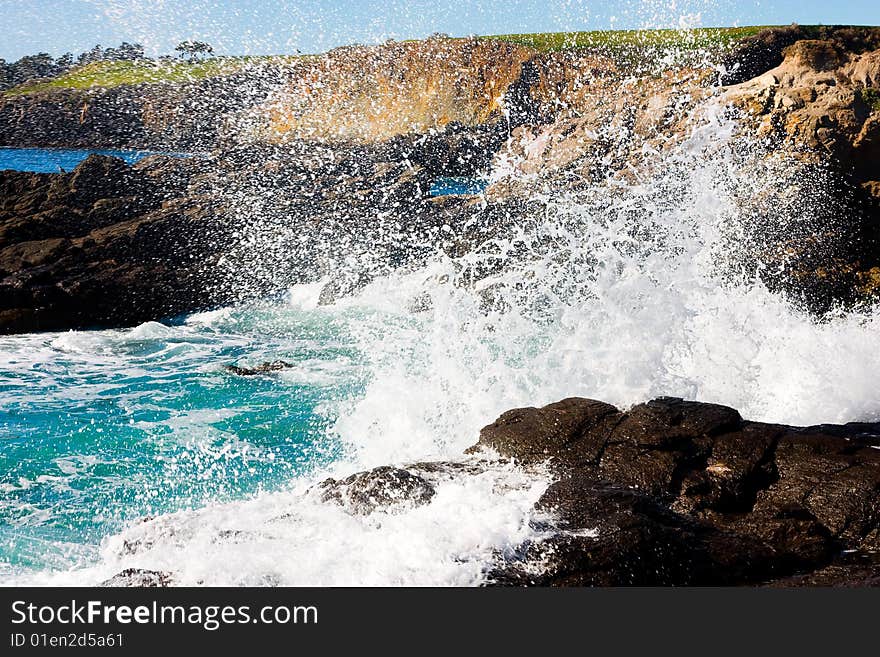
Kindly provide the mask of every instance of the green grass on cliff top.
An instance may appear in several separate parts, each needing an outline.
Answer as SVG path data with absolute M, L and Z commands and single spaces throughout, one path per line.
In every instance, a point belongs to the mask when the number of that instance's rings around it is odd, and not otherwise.
M 192 62 L 180 60 L 142 61 L 111 61 L 97 62 L 76 68 L 56 78 L 31 81 L 8 90 L 3 94 L 9 96 L 26 95 L 55 90 L 74 89 L 108 88 L 149 83 L 185 83 L 234 73 L 250 62 L 275 61 L 284 63 L 298 58 L 293 56 L 264 56 L 260 57 L 218 57 Z M 693 49 L 729 46 L 739 40 L 758 33 L 767 26 L 750 26 L 727 28 L 699 28 L 688 30 L 669 29 L 572 32 L 494 35 L 481 37 L 521 44 L 542 52 L 578 48 L 599 48 L 613 51 L 644 47 L 671 47 Z
M 186 83 L 235 73 L 248 63 L 270 58 L 266 57 L 217 57 L 199 61 L 191 62 L 182 60 L 140 61 L 106 61 L 96 62 L 75 68 L 55 78 L 31 81 L 8 90 L 4 93 L 10 96 L 32 94 L 60 89 L 112 88 L 124 85 L 134 85 L 148 83 Z M 294 57 L 271 57 L 281 61 Z
M 694 49 L 729 45 L 744 38 L 752 36 L 771 26 L 750 26 L 746 27 L 716 28 L 698 28 L 687 30 L 668 29 L 570 32 L 494 35 L 483 38 L 502 40 L 527 46 L 539 51 L 555 51 L 567 49 L 584 48 L 673 46 Z

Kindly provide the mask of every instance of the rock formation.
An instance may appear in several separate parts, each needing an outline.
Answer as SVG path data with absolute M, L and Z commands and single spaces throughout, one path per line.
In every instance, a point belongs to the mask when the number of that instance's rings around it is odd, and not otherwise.
M 880 216 L 878 31 L 864 28 L 793 28 L 769 30 L 732 47 L 721 75 L 698 57 L 662 59 L 590 48 L 547 52 L 499 40 L 435 38 L 424 42 L 338 49 L 325 55 L 257 66 L 199 82 L 13 95 L 0 100 L 0 141 L 8 145 L 218 147 L 210 157 L 147 162 L 131 169 L 92 159 L 74 173 L 55 176 L 3 173 L 0 224 L 0 330 L 5 332 L 125 325 L 277 292 L 294 283 L 333 277 L 322 298 L 326 303 L 399 266 L 411 266 L 440 249 L 455 258 L 543 214 L 534 193 L 548 190 L 613 195 L 620 185 L 665 167 L 663 154 L 678 145 L 700 121 L 700 108 L 713 102 L 738 118 L 742 180 L 769 180 L 760 193 L 744 189 L 741 200 L 752 231 L 744 240 L 745 262 L 772 287 L 787 291 L 814 312 L 871 302 L 880 291 Z M 428 190 L 439 176 L 482 176 L 492 167 L 497 180 L 482 199 L 430 196 Z M 813 221 L 788 222 L 780 215 L 790 212 Z M 354 269 L 342 253 L 356 254 Z
M 321 484 L 322 499 L 342 504 L 352 513 L 395 512 L 399 505 L 417 506 L 430 503 L 435 491 L 428 480 L 433 470 L 464 478 L 491 466 L 493 459 L 511 459 L 524 468 L 548 464 L 556 478 L 536 503 L 534 523 L 540 537 L 503 553 L 485 567 L 488 585 L 614 586 L 627 585 L 880 585 L 880 423 L 795 427 L 744 421 L 733 408 L 664 397 L 622 411 L 604 402 L 573 397 L 541 408 L 525 408 L 508 411 L 481 431 L 478 443 L 468 450 L 481 460 L 379 468 Z
M 876 555 L 880 546 L 880 424 L 827 425 L 803 428 L 743 421 L 735 409 L 663 397 L 622 412 L 608 404 L 574 397 L 545 407 L 511 410 L 482 430 L 477 448 L 490 448 L 523 464 L 548 460 L 559 475 L 537 505 L 554 514 L 559 532 L 546 541 L 525 547 L 522 563 L 506 563 L 492 572 L 498 583 L 582 584 L 734 584 L 776 581 L 833 566 L 839 582 L 857 582 L 849 573 L 869 567 L 875 581 L 880 569 Z M 545 564 L 541 575 L 531 575 L 530 561 Z M 828 570 L 823 581 L 832 582 Z
M 467 459 L 380 467 L 339 479 L 328 479 L 305 493 L 327 504 L 338 505 L 353 515 L 402 514 L 430 504 L 444 480 L 470 478 L 511 462 L 546 479 L 548 467 L 552 480 L 534 507 L 531 519 L 534 538 L 500 551 L 483 566 L 486 585 L 529 586 L 642 586 L 669 585 L 880 586 L 880 423 L 796 427 L 744 421 L 733 408 L 672 398 L 659 398 L 623 411 L 600 401 L 572 397 L 540 408 L 513 409 L 482 430 Z M 174 574 L 130 569 L 107 581 L 105 585 L 153 586 L 173 582 Z M 125 554 L 131 556 L 151 548 L 148 544 L 125 543 Z
M 201 306 L 222 300 L 211 293 L 211 266 L 224 250 L 225 234 L 213 220 L 212 199 L 180 195 L 198 166 L 198 161 L 156 157 L 132 167 L 115 158 L 91 156 L 71 173 L 58 175 L 4 172 L 0 177 L 0 332 L 18 332 L 132 324 L 177 314 Z

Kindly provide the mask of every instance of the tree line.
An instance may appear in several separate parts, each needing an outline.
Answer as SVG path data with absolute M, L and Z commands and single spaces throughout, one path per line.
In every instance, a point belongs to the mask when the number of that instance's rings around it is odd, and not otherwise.
M 25 56 L 11 63 L 0 57 L 0 91 L 14 87 L 30 80 L 56 77 L 74 68 L 101 61 L 136 61 L 147 60 L 142 44 L 123 42 L 119 46 L 103 48 L 100 44 L 76 56 L 69 52 L 57 58 L 45 52 Z M 199 41 L 183 41 L 175 49 L 179 57 L 194 61 L 206 56 L 213 56 L 213 49 L 209 44 Z

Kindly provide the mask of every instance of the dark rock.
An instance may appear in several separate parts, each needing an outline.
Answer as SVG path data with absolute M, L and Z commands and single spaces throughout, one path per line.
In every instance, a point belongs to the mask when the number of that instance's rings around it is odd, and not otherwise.
M 769 586 L 776 587 L 799 587 L 810 586 L 856 588 L 869 587 L 880 587 L 880 552 L 873 553 L 849 553 L 843 555 L 833 564 L 808 573 L 800 574 L 773 581 Z
M 147 570 L 135 568 L 130 568 L 120 572 L 109 579 L 103 582 L 98 586 L 107 587 L 140 587 L 144 588 L 161 587 L 167 587 L 173 584 L 173 580 L 172 575 L 166 572 Z
M 323 286 L 319 295 L 319 305 L 331 305 L 340 299 L 354 294 L 363 289 L 373 278 L 372 272 L 363 271 L 357 271 L 355 272 L 342 272 L 333 277 Z
M 129 168 L 120 160 L 93 155 L 70 173 L 48 175 L 2 172 L 0 176 L 0 333 L 130 325 L 280 293 L 299 283 L 330 279 L 321 296 L 322 304 L 359 289 L 373 278 L 403 267 L 418 267 L 445 245 L 443 227 L 463 225 L 471 207 L 457 203 L 435 203 L 427 194 L 434 176 L 429 169 L 455 159 L 457 149 L 472 149 L 482 142 L 478 128 L 469 142 L 464 127 L 433 137 L 432 150 L 420 153 L 425 165 L 408 160 L 419 140 L 413 135 L 371 145 L 303 143 L 235 146 L 209 157 L 176 158 L 152 156 Z M 61 239 L 70 241 L 23 246 L 19 243 Z
M 425 135 L 414 141 L 409 137 L 400 137 L 395 140 L 407 148 L 409 159 L 425 168 L 431 177 L 468 177 L 480 174 L 490 169 L 492 157 L 508 137 L 508 127 L 504 121 L 495 121 L 490 123 L 473 126 L 466 126 L 455 122 L 447 124 L 441 131 Z
M 318 485 L 322 501 L 333 501 L 343 506 L 354 514 L 367 515 L 379 509 L 386 510 L 401 506 L 419 506 L 429 503 L 435 493 L 433 486 L 424 478 L 405 469 L 383 466 L 369 471 L 355 474 L 341 480 L 329 479 Z
M 135 175 L 130 166 L 121 159 L 114 157 L 92 154 L 80 163 L 73 171 L 63 186 L 58 186 L 60 193 L 71 199 L 75 207 L 88 207 L 103 198 L 113 198 L 127 196 L 138 196 L 141 191 L 143 178 Z
M 492 448 L 502 456 L 525 462 L 535 462 L 553 459 L 567 464 L 595 462 L 605 444 L 608 434 L 621 416 L 616 408 L 606 403 L 580 398 L 569 398 L 541 408 L 527 408 L 508 411 L 491 424 L 481 430 L 479 446 Z
M 212 263 L 218 261 L 231 239 L 209 203 L 195 197 L 165 202 L 156 180 L 149 178 L 150 168 L 135 170 L 118 159 L 92 155 L 69 174 L 46 175 L 11 172 L 0 173 L 0 188 L 14 195 L 0 199 L 0 333 L 108 326 L 129 326 L 203 308 L 228 299 L 228 292 L 214 284 L 217 273 Z M 197 162 L 175 163 L 174 170 L 195 172 L 201 164 Z
M 228 372 L 241 376 L 251 376 L 261 374 L 276 372 L 294 367 L 292 364 L 281 360 L 265 362 L 252 368 L 229 365 L 223 367 Z
M 577 475 L 552 484 L 537 504 L 537 510 L 555 514 L 557 526 L 547 539 L 527 544 L 517 556 L 494 568 L 488 576 L 492 583 L 509 585 L 604 586 L 641 585 L 717 585 L 763 581 L 769 577 L 774 567 L 772 549 L 749 537 L 735 534 L 672 512 L 660 502 L 639 492 Z M 535 564 L 540 563 L 541 567 L 536 573 Z
M 827 425 L 799 428 L 743 421 L 735 410 L 720 406 L 665 398 L 635 406 L 626 413 L 592 400 L 573 398 L 544 407 L 511 410 L 482 430 L 477 447 L 489 447 L 526 465 L 548 461 L 563 478 L 548 489 L 537 508 L 555 513 L 558 530 L 547 539 L 525 546 L 519 556 L 491 574 L 499 583 L 523 583 L 530 578 L 537 583 L 564 584 L 678 583 L 754 583 L 773 577 L 809 572 L 834 565 L 843 550 L 876 551 L 880 534 L 880 451 L 871 446 L 880 424 Z M 543 559 L 554 565 L 534 576 L 535 564 Z M 598 530 L 597 536 L 583 535 L 586 530 Z

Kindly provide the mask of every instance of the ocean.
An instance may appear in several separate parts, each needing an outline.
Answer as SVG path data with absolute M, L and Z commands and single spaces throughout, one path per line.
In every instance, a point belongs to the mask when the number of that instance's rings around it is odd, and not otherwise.
M 123 160 L 129 164 L 134 164 L 146 157 L 159 153 L 151 151 L 101 149 L 96 150 L 82 149 L 38 148 L 0 148 L 0 170 L 10 170 L 40 173 L 53 173 L 70 172 L 80 163 L 91 154 L 96 154 L 116 157 Z M 174 155 L 183 157 L 187 154 L 167 153 L 160 153 L 166 155 Z
M 797 424 L 880 420 L 878 335 L 880 316 L 875 310 L 840 313 L 820 321 L 762 283 L 723 266 L 737 249 L 735 195 L 721 181 L 728 179 L 725 126 L 714 124 L 695 136 L 661 178 L 634 186 L 613 203 L 549 196 L 547 221 L 485 251 L 451 259 L 441 254 L 419 269 L 380 277 L 355 294 L 327 306 L 317 303 L 323 281 L 293 287 L 280 297 L 125 328 L 0 337 L 0 584 L 95 584 L 128 567 L 170 571 L 180 584 L 395 585 L 479 585 L 495 555 L 511 550 L 540 531 L 532 507 L 550 480 L 550 473 L 526 473 L 509 463 L 499 463 L 477 476 L 442 480 L 430 505 L 358 517 L 319 499 L 312 488 L 319 481 L 376 466 L 430 460 L 466 461 L 463 450 L 476 442 L 479 430 L 507 409 L 582 395 L 625 406 L 665 394 L 734 406 L 748 419 Z M 464 284 L 463 271 L 506 253 L 509 264 L 475 285 Z M 268 374 L 240 377 L 225 367 L 283 360 L 292 367 Z M 649 217 L 650 235 L 635 230 Z

